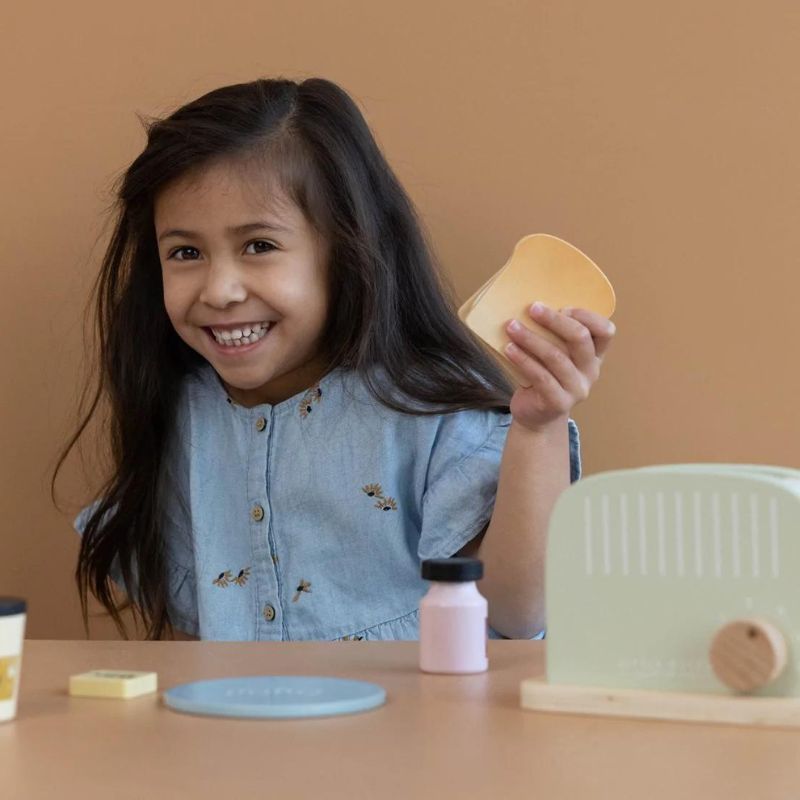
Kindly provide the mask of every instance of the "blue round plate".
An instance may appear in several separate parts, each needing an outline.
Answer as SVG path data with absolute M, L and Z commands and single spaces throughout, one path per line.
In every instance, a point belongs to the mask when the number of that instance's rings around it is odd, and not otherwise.
M 166 705 L 176 711 L 202 715 L 251 718 L 294 718 L 332 716 L 363 712 L 384 705 L 387 693 L 381 686 L 365 682 L 326 677 L 296 676 L 251 676 L 194 682 L 173 687 L 162 694 Z

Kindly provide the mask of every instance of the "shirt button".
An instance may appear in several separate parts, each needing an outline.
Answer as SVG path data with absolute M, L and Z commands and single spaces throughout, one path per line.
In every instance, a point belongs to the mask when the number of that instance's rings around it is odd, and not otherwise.
M 263 613 L 265 619 L 270 622 L 274 620 L 276 615 L 275 608 L 271 605 L 267 604 L 264 608 Z
M 262 506 L 257 504 L 252 508 L 251 513 L 252 518 L 259 523 L 263 519 L 264 515 L 264 510 Z
M 260 432 L 264 431 L 267 425 L 267 420 L 263 417 L 259 417 L 256 422 L 256 429 Z

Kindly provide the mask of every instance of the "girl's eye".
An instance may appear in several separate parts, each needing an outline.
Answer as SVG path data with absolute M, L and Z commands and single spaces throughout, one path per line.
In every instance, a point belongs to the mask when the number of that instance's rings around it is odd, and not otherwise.
M 189 259 L 183 258 L 176 258 L 177 254 L 186 251 L 194 251 L 196 254 L 197 250 L 195 248 L 189 247 L 181 247 L 172 252 L 167 258 L 174 259 L 179 261 L 186 260 L 195 260 L 191 258 Z
M 257 240 L 246 245 L 249 247 L 252 245 L 262 245 L 266 246 L 266 249 L 257 249 L 255 254 L 269 252 L 275 248 L 273 244 L 267 241 L 263 240 Z
M 250 254 L 266 253 L 277 248 L 271 243 L 264 240 L 258 240 L 253 242 L 248 243 L 247 247 L 254 246 L 265 246 Z M 168 258 L 180 261 L 189 260 L 195 260 L 194 256 L 188 259 L 184 257 L 179 258 L 175 257 L 180 253 L 187 251 L 198 252 L 196 248 L 190 247 L 181 247 L 172 252 Z

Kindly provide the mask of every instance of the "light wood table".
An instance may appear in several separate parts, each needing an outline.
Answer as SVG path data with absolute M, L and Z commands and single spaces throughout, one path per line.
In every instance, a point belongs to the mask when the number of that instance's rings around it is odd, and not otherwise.
M 460 677 L 421 674 L 417 668 L 417 644 L 410 642 L 258 643 L 178 642 L 104 642 L 27 640 L 25 644 L 18 720 L 0 725 L 0 797 L 6 800 L 93 798 L 156 800 L 163 798 L 283 798 L 299 800 L 306 798 L 471 798 L 514 799 L 677 798 L 688 800 L 797 798 L 800 794 L 800 734 L 796 731 L 612 719 L 535 713 L 519 709 L 519 681 L 543 673 L 544 643 L 521 641 L 490 641 L 490 672 Z M 195 680 L 254 674 L 313 674 L 368 680 L 387 688 L 387 705 L 358 715 L 304 720 L 236 720 L 185 715 L 168 710 L 158 694 L 131 700 L 70 698 L 66 690 L 69 675 L 98 668 L 158 671 L 160 689 Z

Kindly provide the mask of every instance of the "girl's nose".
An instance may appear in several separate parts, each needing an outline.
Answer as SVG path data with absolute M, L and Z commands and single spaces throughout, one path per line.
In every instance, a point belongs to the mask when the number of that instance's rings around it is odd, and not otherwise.
M 247 297 L 247 292 L 236 265 L 223 260 L 211 263 L 206 273 L 206 279 L 199 298 L 201 302 L 216 308 L 224 308 L 235 302 L 243 302 Z

